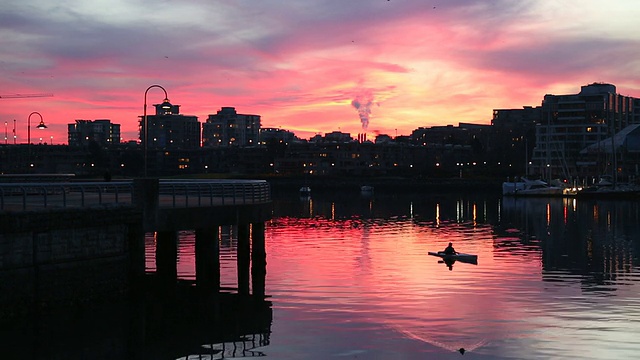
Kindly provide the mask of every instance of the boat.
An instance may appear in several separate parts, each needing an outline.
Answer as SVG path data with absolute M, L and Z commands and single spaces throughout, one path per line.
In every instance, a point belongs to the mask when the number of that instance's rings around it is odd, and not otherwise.
M 361 186 L 361 193 L 368 194 L 370 194 L 374 192 L 374 187 L 372 186 L 365 185 Z
M 309 196 L 311 193 L 311 188 L 308 186 L 302 186 L 299 191 L 301 196 Z
M 439 257 L 446 261 L 446 260 L 453 261 L 458 261 L 466 263 L 477 264 L 477 255 L 473 254 L 459 253 L 451 254 L 447 254 L 444 252 L 441 251 L 437 252 L 428 252 L 429 255 Z
M 503 196 L 561 196 L 566 195 L 567 192 L 565 187 L 559 186 L 551 186 L 544 181 L 538 179 L 532 180 L 523 177 L 516 181 L 505 181 L 502 185 L 502 192 Z
M 640 195 L 640 187 L 636 184 L 614 182 L 610 177 L 604 176 L 599 179 L 598 183 L 588 187 L 586 187 L 577 192 L 576 196 L 580 198 L 602 198 L 607 199 L 618 198 L 637 199 Z

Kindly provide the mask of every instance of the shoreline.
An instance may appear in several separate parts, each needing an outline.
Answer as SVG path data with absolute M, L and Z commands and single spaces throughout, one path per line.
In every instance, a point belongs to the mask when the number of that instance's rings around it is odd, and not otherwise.
M 343 190 L 360 191 L 360 187 L 365 185 L 374 187 L 375 191 L 396 192 L 421 191 L 501 191 L 501 181 L 496 179 L 462 179 L 458 178 L 428 179 L 389 177 L 294 177 L 271 177 L 263 179 L 271 184 L 272 189 L 281 190 L 293 190 L 298 191 L 301 186 L 308 186 L 315 190 Z

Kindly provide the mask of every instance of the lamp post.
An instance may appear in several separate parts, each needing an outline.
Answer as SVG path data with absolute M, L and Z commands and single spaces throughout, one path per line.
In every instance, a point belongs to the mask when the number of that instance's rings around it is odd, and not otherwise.
M 38 129 L 45 129 L 48 127 L 44 124 L 42 115 L 38 112 L 33 112 L 29 114 L 28 121 L 28 142 L 29 146 L 31 144 L 30 139 L 30 131 L 31 125 L 30 127 L 31 120 L 31 116 L 34 115 L 38 115 L 40 118 L 40 123 L 35 127 Z
M 148 150 L 148 130 L 147 107 L 147 94 L 150 89 L 155 88 L 159 88 L 163 90 L 165 97 L 162 105 L 169 103 L 167 92 L 162 86 L 155 84 L 150 86 L 145 90 L 144 97 L 143 119 L 144 135 L 143 139 L 144 143 L 144 177 L 147 178 L 148 169 L 147 171 L 148 165 L 148 161 L 147 156 Z
M 27 144 L 28 150 L 28 156 L 31 168 L 32 166 L 33 168 L 33 163 L 31 163 L 31 143 L 30 139 L 31 117 L 34 115 L 38 115 L 40 118 L 40 123 L 35 127 L 38 129 L 45 129 L 48 127 L 44 124 L 42 115 L 38 112 L 33 112 L 29 114 L 28 119 L 28 140 Z

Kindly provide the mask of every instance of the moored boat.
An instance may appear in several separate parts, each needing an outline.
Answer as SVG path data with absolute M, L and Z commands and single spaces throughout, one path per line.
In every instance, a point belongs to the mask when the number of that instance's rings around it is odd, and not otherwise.
M 365 185 L 361 186 L 361 192 L 367 194 L 373 193 L 374 189 L 374 187 L 372 186 Z
M 502 185 L 502 192 L 503 196 L 561 196 L 566 195 L 565 187 L 555 186 L 551 186 L 544 181 L 540 180 L 531 180 L 524 177 L 516 181 L 505 181 Z
M 622 199 L 637 199 L 640 195 L 640 187 L 634 184 L 618 184 L 614 186 L 595 186 L 584 188 L 576 193 L 576 197 L 583 198 Z

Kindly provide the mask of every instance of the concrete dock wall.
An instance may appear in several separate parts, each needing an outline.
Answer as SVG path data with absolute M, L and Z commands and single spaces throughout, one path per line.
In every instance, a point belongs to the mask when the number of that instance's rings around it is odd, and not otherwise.
M 36 212 L 4 213 L 0 215 L 0 317 L 15 315 L 37 309 L 100 299 L 121 299 L 127 296 L 132 283 L 144 275 L 144 237 L 141 211 L 128 207 L 49 210 Z

